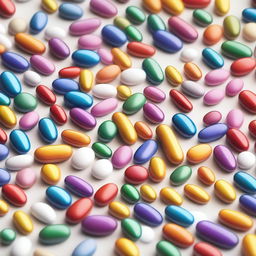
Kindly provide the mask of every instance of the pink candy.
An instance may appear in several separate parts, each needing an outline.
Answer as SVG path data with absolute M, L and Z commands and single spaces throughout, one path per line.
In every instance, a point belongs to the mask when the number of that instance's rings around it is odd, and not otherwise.
M 242 79 L 236 78 L 237 79 L 233 79 L 227 84 L 226 89 L 226 95 L 229 96 L 235 96 L 243 89 L 244 85 L 244 83 Z
M 85 35 L 81 37 L 80 37 L 78 41 L 79 50 L 80 49 L 96 50 L 100 48 L 102 43 L 102 39 L 98 36 L 94 35 Z
M 208 112 L 203 118 L 203 121 L 206 126 L 212 125 L 219 122 L 221 120 L 222 116 L 222 114 L 218 111 L 210 111 L 212 112 Z
M 213 89 L 209 91 L 205 94 L 203 99 L 204 103 L 204 104 L 209 105 L 215 105 L 222 101 L 225 96 L 225 91 L 223 89 L 217 88 L 218 89 Z
M 229 78 L 230 74 L 228 70 L 224 69 L 216 69 L 211 71 L 206 74 L 204 80 L 205 78 L 205 84 L 212 86 L 216 86 L 221 84 L 223 83 Z
M 22 130 L 30 130 L 37 125 L 37 124 L 39 120 L 39 116 L 37 112 L 33 111 L 32 111 L 30 112 L 29 112 L 23 115 L 19 121 L 19 125 Z
M 53 63 L 48 59 L 40 55 L 33 55 L 30 59 L 31 66 L 38 72 L 41 74 L 46 75 L 46 76 L 50 75 L 55 71 L 55 67 Z
M 98 53 L 101 59 L 101 62 L 106 65 L 114 64 L 113 63 L 113 56 L 111 52 L 107 49 L 103 48 L 100 48 L 98 51 Z
M 234 109 L 232 110 L 228 113 L 226 118 L 226 122 L 229 128 L 235 128 L 239 129 L 242 125 L 244 121 L 244 115 L 242 111 L 238 109 Z
M 15 182 L 16 182 L 17 185 L 24 189 L 26 189 L 32 187 L 36 181 L 36 178 L 35 171 L 30 168 L 24 168 L 17 173 Z
M 131 160 L 133 155 L 133 151 L 132 151 L 131 147 L 124 145 L 117 148 L 117 149 L 114 153 L 111 160 L 114 167 L 114 168 L 119 169 L 120 169 L 126 166 Z
M 88 18 L 90 19 L 85 19 L 73 22 L 70 26 L 69 28 L 70 34 L 75 36 L 79 36 L 92 33 L 93 32 L 101 25 L 101 20 L 97 18 Z
M 160 89 L 154 86 L 149 86 L 144 89 L 143 94 L 144 94 L 146 98 L 154 102 L 159 103 L 164 101 L 166 97 L 165 93 Z
M 91 114 L 95 117 L 99 117 L 104 116 L 112 112 L 117 108 L 118 104 L 118 100 L 115 98 L 109 98 L 107 99 L 102 101 L 93 106 L 91 110 Z
M 116 6 L 110 1 L 106 0 L 91 0 L 90 3 L 90 8 L 92 11 L 100 16 L 104 17 L 109 18 L 116 16 L 118 11 L 117 10 Z

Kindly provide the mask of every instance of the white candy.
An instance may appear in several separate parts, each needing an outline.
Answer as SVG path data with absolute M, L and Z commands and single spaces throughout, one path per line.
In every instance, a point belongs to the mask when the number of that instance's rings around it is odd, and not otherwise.
M 34 160 L 33 156 L 32 156 L 28 154 L 24 154 L 22 155 L 18 155 L 8 158 L 5 163 L 6 168 L 10 170 L 17 171 L 22 169 L 25 168 L 29 167 L 33 164 Z
M 13 245 L 11 249 L 11 255 L 14 256 L 27 256 L 31 255 L 32 247 L 32 243 L 30 239 L 26 237 L 21 237 L 17 238 Z
M 73 168 L 80 170 L 88 168 L 93 162 L 95 158 L 95 154 L 94 152 L 91 148 L 83 147 L 81 148 L 80 148 L 72 155 L 71 164 Z
M 142 234 L 140 238 L 140 241 L 144 243 L 150 243 L 154 241 L 155 237 L 155 232 L 152 228 L 148 226 L 143 225 L 141 226 L 142 230 Z
M 41 202 L 37 202 L 32 205 L 30 211 L 31 209 L 31 214 L 37 219 L 42 222 L 46 224 L 52 224 L 55 222 L 56 218 L 56 213 L 54 209 L 52 207 L 45 203 Z
M 50 26 L 45 30 L 45 34 L 44 36 L 46 40 L 50 40 L 52 38 L 56 37 L 62 39 L 64 39 L 65 38 L 67 34 L 65 30 L 60 27 L 54 26 Z
M 194 98 L 198 98 L 202 97 L 205 93 L 204 87 L 200 85 L 200 84 L 193 81 L 187 80 L 181 84 L 182 91 L 189 96 L 193 97 Z
M 94 162 L 91 173 L 94 178 L 99 179 L 104 179 L 106 178 L 112 173 L 113 169 L 112 163 L 107 159 L 101 159 Z
M 33 71 L 29 70 L 27 70 L 24 74 L 24 82 L 30 86 L 34 87 L 38 85 L 39 83 L 40 85 L 41 80 L 41 76 L 37 73 Z
M 7 50 L 11 48 L 12 48 L 13 44 L 12 42 L 8 36 L 4 34 L 0 34 L 0 44 L 4 46 Z
M 11 20 L 8 26 L 8 30 L 11 35 L 14 35 L 18 33 L 25 32 L 27 31 L 27 23 L 25 19 L 19 18 L 15 18 Z
M 130 68 L 125 70 L 121 73 L 121 83 L 127 85 L 133 86 L 138 85 L 144 82 L 145 82 L 146 78 L 146 74 L 144 70 L 142 69 L 134 68 Z
M 110 84 L 98 84 L 93 87 L 92 92 L 93 96 L 94 96 L 100 99 L 105 99 L 109 98 L 116 97 L 117 92 L 116 87 Z
M 192 48 L 187 48 L 183 50 L 180 55 L 180 60 L 184 62 L 190 62 L 194 60 L 198 57 L 198 51 L 196 49 Z
M 240 169 L 247 170 L 251 169 L 255 164 L 255 155 L 252 153 L 248 151 L 244 151 L 244 152 L 239 153 L 237 159 L 238 166 Z

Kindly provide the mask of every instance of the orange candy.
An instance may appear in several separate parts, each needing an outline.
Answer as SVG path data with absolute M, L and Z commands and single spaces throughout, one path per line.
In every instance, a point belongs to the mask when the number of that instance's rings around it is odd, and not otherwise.
M 1 44 L 0 45 L 0 55 L 4 53 L 6 50 L 5 46 Z
M 203 42 L 207 45 L 213 45 L 219 42 L 223 35 L 223 27 L 219 25 L 214 24 L 209 26 L 205 29 L 203 36 Z
M 148 10 L 149 12 L 153 13 L 157 13 L 161 11 L 162 7 L 162 5 L 161 0 L 143 0 L 143 4 L 144 8 Z
M 110 65 L 106 66 L 97 72 L 96 77 L 96 82 L 99 83 L 108 83 L 116 79 L 118 75 L 119 75 L 121 71 L 118 65 Z
M 137 134 L 141 139 L 146 140 L 151 139 L 153 135 L 151 128 L 148 125 L 148 124 L 142 121 L 137 121 L 134 126 L 135 130 L 136 130 Z
M 199 167 L 197 172 L 198 178 L 202 183 L 208 186 L 212 185 L 215 181 L 215 173 L 209 168 L 204 166 L 200 166 L 202 167 Z
M 61 135 L 63 142 L 72 146 L 77 147 L 84 147 L 90 144 L 91 141 L 89 136 L 81 132 L 75 130 L 69 129 L 62 131 Z
M 202 72 L 200 68 L 195 64 L 191 62 L 189 62 L 184 65 L 184 72 L 187 78 L 191 80 L 196 81 L 200 80 L 202 76 Z

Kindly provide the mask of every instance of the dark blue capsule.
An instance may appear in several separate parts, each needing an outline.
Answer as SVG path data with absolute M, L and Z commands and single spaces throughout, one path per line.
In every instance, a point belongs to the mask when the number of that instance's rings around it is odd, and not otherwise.
M 48 143 L 52 143 L 57 140 L 58 135 L 58 131 L 56 126 L 54 122 L 49 118 L 43 118 L 39 121 L 38 125 L 40 136 L 41 134 L 42 139 Z
M 256 216 L 256 197 L 251 195 L 245 194 L 243 195 L 241 195 L 239 199 L 240 206 L 249 214 L 253 216 Z
M 242 171 L 238 171 L 233 177 L 235 185 L 243 191 L 250 194 L 255 194 L 256 192 L 256 180 L 253 176 L 248 173 Z
M 21 84 L 19 80 L 14 73 L 13 73 L 9 71 L 3 71 L 0 76 L 0 80 L 1 88 L 5 94 L 6 94 L 10 97 L 13 98 L 19 94 L 22 90 Z
M 106 43 L 114 47 L 120 47 L 127 42 L 127 38 L 124 32 L 117 27 L 113 25 L 107 25 L 105 26 L 104 26 L 101 32 L 102 37 L 105 42 Z
M 11 176 L 9 172 L 7 170 L 0 168 L 0 187 L 6 184 L 8 184 L 11 178 Z
M 80 67 L 88 68 L 92 67 L 96 65 L 100 62 L 100 56 L 95 51 L 89 50 L 75 50 L 72 55 L 72 59 L 75 65 L 79 66 Z
M 64 19 L 71 20 L 76 20 L 82 17 L 83 13 L 83 11 L 81 7 L 75 4 L 69 3 L 64 3 L 59 6 L 59 16 Z
M 4 160 L 9 154 L 9 150 L 7 146 L 3 144 L 0 144 L 0 161 Z
M 256 22 L 256 8 L 247 8 L 243 10 L 242 13 L 243 20 L 246 22 Z
M 197 130 L 197 129 L 193 121 L 186 115 L 182 113 L 177 113 L 179 114 L 175 114 L 172 118 L 172 122 L 174 127 L 178 132 L 180 134 L 184 137 L 186 138 L 190 138 L 194 136 L 196 134 Z
M 31 146 L 30 141 L 27 135 L 24 131 L 17 129 L 11 132 L 9 137 L 10 141 L 11 144 L 15 151 L 19 153 L 20 154 L 25 154 L 30 151 Z
M 10 98 L 6 95 L 4 93 L 0 92 L 0 105 L 2 105 L 9 106 L 11 102 Z
M 30 21 L 29 28 L 30 26 L 30 32 L 33 34 L 37 34 L 41 32 L 46 26 L 48 22 L 48 16 L 45 12 L 41 11 L 37 11 L 32 17 Z
M 56 186 L 49 186 L 46 191 L 46 195 L 47 199 L 50 203 L 50 204 L 59 209 L 64 209 L 68 208 L 71 204 L 72 203 L 72 199 L 70 193 L 66 190 L 60 187 Z
M 81 92 L 77 91 L 73 91 L 66 93 L 64 96 L 65 105 L 70 108 L 78 107 L 84 109 L 86 109 L 92 106 L 93 102 L 93 100 L 92 96 L 86 93 Z
M 201 130 L 198 134 L 198 138 L 200 142 L 204 142 L 206 143 L 210 142 L 215 141 L 221 138 L 226 134 L 227 130 L 228 129 L 226 124 L 222 123 L 218 123 L 213 125 L 212 125 L 205 128 Z
M 79 90 L 79 86 L 77 82 L 74 80 L 66 78 L 60 78 L 55 80 L 54 80 L 52 84 L 53 89 L 56 93 L 64 95 L 65 94 L 68 92 L 73 91 L 77 91 Z
M 210 48 L 205 48 L 202 52 L 203 60 L 209 67 L 213 69 L 216 69 L 220 68 L 224 66 L 224 60 L 222 56 L 217 52 L 214 50 Z

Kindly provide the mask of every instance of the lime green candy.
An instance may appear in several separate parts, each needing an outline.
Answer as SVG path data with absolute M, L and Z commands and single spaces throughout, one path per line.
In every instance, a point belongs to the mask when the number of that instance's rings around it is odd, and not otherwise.
M 0 233 L 0 239 L 2 244 L 5 245 L 10 245 L 16 238 L 16 233 L 13 229 L 9 228 L 7 228 L 3 229 Z
M 121 195 L 123 199 L 127 202 L 131 204 L 134 204 L 140 200 L 140 195 L 137 189 L 132 185 L 128 184 L 124 184 L 121 188 Z
M 109 120 L 106 120 L 108 121 L 105 121 L 99 126 L 98 131 L 98 136 L 101 141 L 106 142 L 110 142 L 117 134 L 118 130 L 116 125 L 113 121 Z
M 126 8 L 126 17 L 134 24 L 140 25 L 141 24 L 145 21 L 146 17 L 144 12 L 139 8 L 135 6 L 130 6 Z
M 230 15 L 225 18 L 223 22 L 224 32 L 225 37 L 231 40 L 232 40 L 239 36 L 240 32 L 240 22 L 238 18 L 236 16 Z
M 213 21 L 212 15 L 208 12 L 204 10 L 200 9 L 197 9 L 193 11 L 193 18 L 195 22 L 196 23 L 201 26 L 204 27 L 210 25 Z
M 154 59 L 150 58 L 145 58 L 142 64 L 142 67 L 145 72 L 146 72 L 147 80 L 151 83 L 155 85 L 157 85 L 163 82 L 164 78 L 164 73 L 159 64 Z
M 158 30 L 166 30 L 166 26 L 164 22 L 159 15 L 155 14 L 150 14 L 147 19 L 147 24 L 148 28 L 152 34 L 152 32 L 154 32 Z
M 106 144 L 99 142 L 95 142 L 92 146 L 93 151 L 94 149 L 95 155 L 99 158 L 106 158 L 106 159 L 111 157 L 112 155 L 112 151 Z
M 226 42 L 222 43 L 221 47 L 223 55 L 224 55 L 232 59 L 237 59 L 247 57 L 251 57 L 252 55 L 252 50 L 247 46 L 239 42 L 235 41 L 224 41 Z
M 192 169 L 188 166 L 185 165 L 181 166 L 180 166 L 175 169 L 170 176 L 170 180 L 173 185 L 181 185 L 185 183 L 190 177 L 192 173 Z
M 55 224 L 53 225 L 49 225 L 45 227 L 40 231 L 39 235 L 39 239 L 41 243 L 46 244 L 57 244 L 63 242 L 68 239 L 71 233 L 70 229 L 67 225 L 63 224 Z
M 132 240 L 136 241 L 137 240 L 141 237 L 142 233 L 142 231 L 140 223 L 135 220 L 130 218 L 126 218 L 121 221 L 121 227 L 123 232 L 126 236 Z
M 124 30 L 125 33 L 129 41 L 140 41 L 138 42 L 142 41 L 143 37 L 141 33 L 135 26 L 131 25 L 127 27 Z
M 118 16 L 118 18 L 117 16 L 114 20 L 114 25 L 121 29 L 122 30 L 123 30 L 127 27 L 131 25 L 130 21 L 123 17 Z
M 167 241 L 161 240 L 163 241 L 159 241 L 156 246 L 156 249 L 159 256 L 181 256 L 181 254 L 178 248 L 171 243 Z
M 141 93 L 136 93 L 127 98 L 123 105 L 123 112 L 126 114 L 130 114 L 128 115 L 134 114 L 140 110 L 144 105 L 146 102 L 146 97 Z
M 18 111 L 26 113 L 27 112 L 29 112 L 33 110 L 37 107 L 37 100 L 32 94 L 28 93 L 19 93 L 14 99 L 14 106 Z

